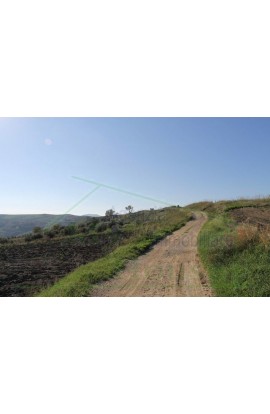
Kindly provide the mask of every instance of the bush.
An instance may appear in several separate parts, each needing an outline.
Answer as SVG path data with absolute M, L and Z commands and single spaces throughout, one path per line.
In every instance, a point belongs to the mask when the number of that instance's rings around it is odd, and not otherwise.
M 116 223 L 114 224 L 111 226 L 110 225 L 112 232 L 117 233 L 121 232 L 121 227 Z
M 61 227 L 59 224 L 55 224 L 52 228 L 52 230 L 55 234 L 59 234 L 61 230 L 65 229 L 63 228 L 65 227 Z
M 56 235 L 56 233 L 52 230 L 48 230 L 45 232 L 45 236 L 51 239 L 55 237 Z
M 41 234 L 29 234 L 27 235 L 26 235 L 24 239 L 25 239 L 26 242 L 30 242 L 35 240 L 42 239 L 43 237 L 43 235 Z
M 99 219 L 97 218 L 91 218 L 93 219 L 88 219 L 87 223 L 86 224 L 88 230 L 91 231 L 89 230 L 94 230 L 96 226 L 99 222 Z
M 108 228 L 108 224 L 104 222 L 100 222 L 102 223 L 98 223 L 95 228 L 95 230 L 99 233 L 106 231 Z
M 27 234 L 24 238 L 25 242 L 28 242 L 32 241 L 32 235 L 31 234 Z
M 76 233 L 76 229 L 75 225 L 70 225 L 68 226 L 67 226 L 63 229 L 64 233 L 66 236 L 73 235 Z
M 87 228 L 86 224 L 79 224 L 78 226 L 77 224 L 76 231 L 78 233 L 86 233 L 88 229 Z
M 36 226 L 35 228 L 34 226 L 33 233 L 34 234 L 41 234 L 42 232 L 42 228 L 38 226 Z

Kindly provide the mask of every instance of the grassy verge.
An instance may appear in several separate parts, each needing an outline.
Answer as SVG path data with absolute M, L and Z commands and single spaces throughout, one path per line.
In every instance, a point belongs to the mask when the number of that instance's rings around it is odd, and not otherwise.
M 202 230 L 199 239 L 199 249 L 202 260 L 208 271 L 212 286 L 217 296 L 223 296 L 227 297 L 234 296 L 259 297 L 270 296 L 270 250 L 269 235 L 267 230 L 259 231 L 257 227 L 245 224 L 238 224 L 225 213 L 212 216 Z
M 141 234 L 139 236 L 133 237 L 125 244 L 119 247 L 114 251 L 108 255 L 100 259 L 80 267 L 59 281 L 51 287 L 42 291 L 38 296 L 47 297 L 77 297 L 88 296 L 92 285 L 99 282 L 108 280 L 125 267 L 128 260 L 134 259 L 145 252 L 157 242 L 181 227 L 187 223 L 191 218 L 190 212 L 176 211 L 172 211 L 172 215 L 169 211 L 167 220 L 160 222 L 154 232 L 149 232 L 149 228 L 145 227 L 145 235 Z

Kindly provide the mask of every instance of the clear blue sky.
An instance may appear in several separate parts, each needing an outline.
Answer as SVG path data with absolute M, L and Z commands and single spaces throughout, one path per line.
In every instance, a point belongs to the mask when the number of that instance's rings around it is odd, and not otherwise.
M 88 118 L 62 118 L 0 118 L 1 170 L 0 192 L 1 196 L 0 213 L 64 213 L 96 186 L 75 180 L 71 176 L 82 177 L 173 204 L 185 205 L 194 201 L 227 199 L 245 196 L 270 195 L 270 119 L 250 118 L 179 118 Z M 72 211 L 73 214 L 104 213 L 106 209 L 113 207 L 120 212 L 127 204 L 132 204 L 136 210 L 162 206 L 159 202 L 149 201 L 103 188 L 98 190 Z

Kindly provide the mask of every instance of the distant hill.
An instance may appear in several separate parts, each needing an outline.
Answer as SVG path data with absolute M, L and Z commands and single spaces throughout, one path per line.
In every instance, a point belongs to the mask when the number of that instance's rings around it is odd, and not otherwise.
M 97 217 L 97 215 L 78 216 L 72 215 L 51 215 L 47 214 L 25 215 L 6 215 L 0 214 L 0 237 L 9 237 L 20 236 L 30 232 L 37 226 L 43 228 L 54 224 L 67 225 L 74 223 L 82 222 L 88 217 Z

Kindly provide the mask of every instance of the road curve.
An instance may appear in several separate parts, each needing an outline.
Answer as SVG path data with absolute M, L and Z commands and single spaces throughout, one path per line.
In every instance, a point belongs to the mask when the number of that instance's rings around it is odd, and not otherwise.
M 203 225 L 207 219 L 205 215 L 201 213 L 196 213 L 194 220 L 189 222 L 181 229 L 175 232 L 157 244 L 146 254 L 141 256 L 137 259 L 129 262 L 124 270 L 122 271 L 112 279 L 94 286 L 90 293 L 91 297 L 199 297 L 212 296 L 211 289 L 206 275 L 202 268 L 198 255 L 197 242 L 199 233 Z

